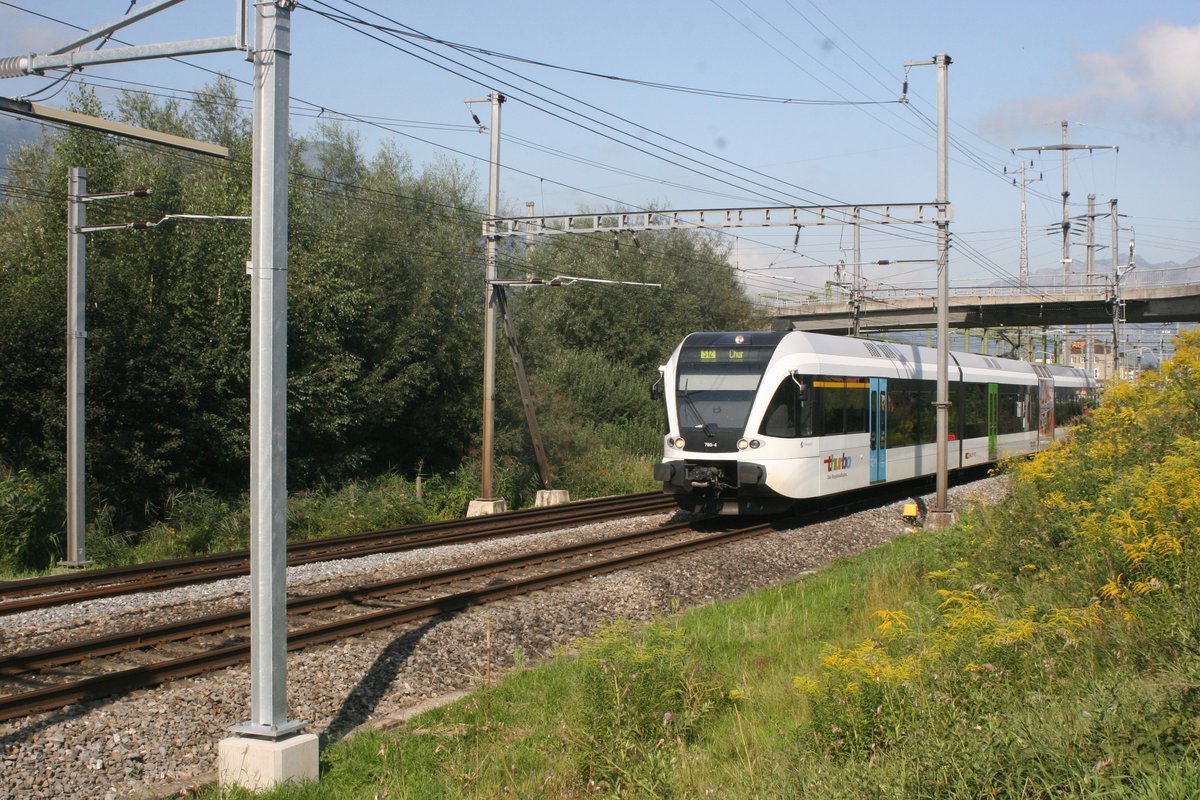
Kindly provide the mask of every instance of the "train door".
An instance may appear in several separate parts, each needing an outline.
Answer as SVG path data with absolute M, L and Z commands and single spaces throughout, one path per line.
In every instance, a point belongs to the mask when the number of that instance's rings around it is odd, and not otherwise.
M 1034 364 L 1033 368 L 1038 378 L 1038 387 L 1037 400 L 1038 404 L 1037 425 L 1039 441 L 1037 449 L 1042 449 L 1048 446 L 1054 439 L 1054 388 L 1053 379 L 1046 366 Z
M 998 385 L 994 383 L 989 383 L 987 393 L 987 430 L 989 461 L 998 460 Z
M 868 414 L 870 438 L 870 483 L 876 483 L 886 481 L 887 412 L 887 378 L 870 378 L 870 397 Z

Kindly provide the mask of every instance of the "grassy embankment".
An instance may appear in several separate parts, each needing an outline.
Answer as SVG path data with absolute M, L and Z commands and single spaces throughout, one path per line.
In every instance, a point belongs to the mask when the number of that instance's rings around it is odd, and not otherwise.
M 1185 337 L 1173 362 L 1135 384 L 1115 387 L 1068 444 L 1013 467 L 1012 496 L 998 507 L 969 514 L 953 532 L 917 532 L 803 580 L 636 630 L 618 626 L 537 668 L 522 669 L 456 704 L 423 715 L 396 731 L 367 731 L 324 751 L 320 784 L 281 789 L 274 798 L 610 797 L 1011 798 L 1022 797 L 1193 798 L 1200 785 L 1200 595 L 1195 592 L 1200 551 L 1200 334 Z M 207 797 L 240 797 L 241 791 L 213 789 Z

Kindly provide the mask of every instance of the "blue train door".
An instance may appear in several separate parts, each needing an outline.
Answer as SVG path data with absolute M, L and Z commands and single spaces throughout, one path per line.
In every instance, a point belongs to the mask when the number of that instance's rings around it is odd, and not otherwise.
M 887 412 L 887 378 L 870 378 L 869 422 L 870 444 L 870 483 L 886 481 Z

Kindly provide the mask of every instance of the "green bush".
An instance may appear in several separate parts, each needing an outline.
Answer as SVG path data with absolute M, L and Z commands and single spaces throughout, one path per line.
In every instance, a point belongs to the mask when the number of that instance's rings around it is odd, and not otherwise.
M 401 476 L 387 475 L 373 481 L 352 482 L 340 487 L 328 487 L 301 493 L 290 498 L 288 505 L 288 524 L 289 538 L 295 540 L 354 534 L 372 530 L 379 530 L 423 522 L 431 517 L 417 497 L 415 487 Z
M 62 476 L 37 475 L 25 469 L 13 471 L 0 466 L 0 567 L 9 572 L 39 571 L 49 568 L 63 552 L 65 533 L 65 491 Z

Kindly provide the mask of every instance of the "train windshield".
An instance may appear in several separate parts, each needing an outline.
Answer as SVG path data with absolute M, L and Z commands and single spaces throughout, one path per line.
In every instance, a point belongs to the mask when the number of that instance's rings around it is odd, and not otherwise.
M 770 347 L 685 347 L 680 355 L 677 374 L 676 399 L 680 428 L 703 428 L 708 432 L 717 429 L 744 430 L 759 383 L 774 350 L 773 342 Z

